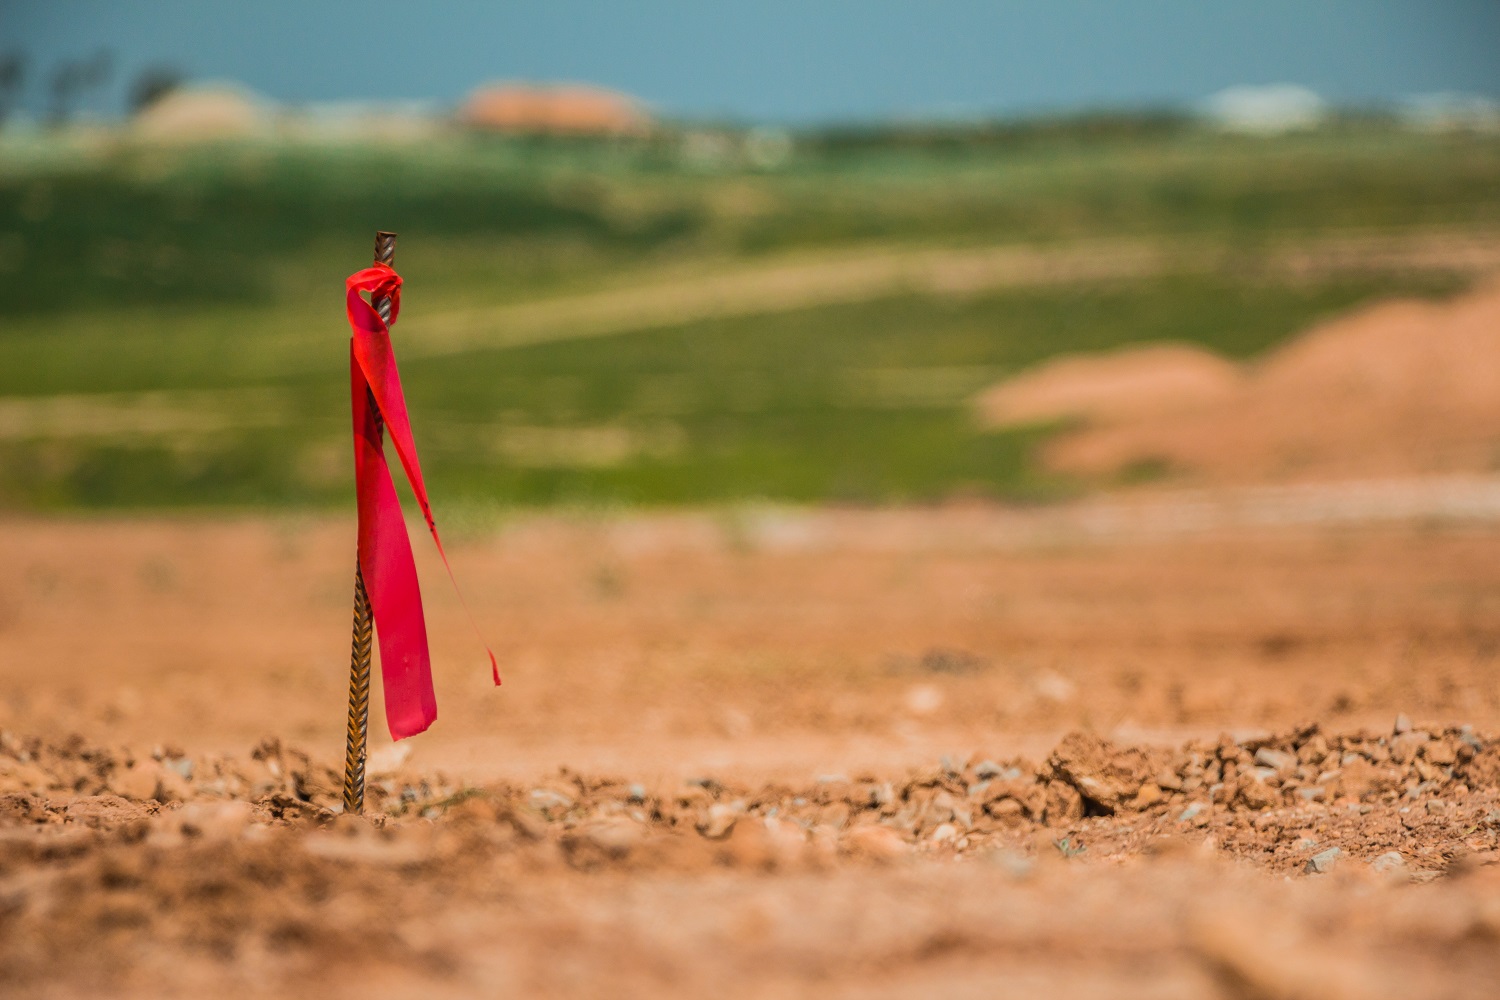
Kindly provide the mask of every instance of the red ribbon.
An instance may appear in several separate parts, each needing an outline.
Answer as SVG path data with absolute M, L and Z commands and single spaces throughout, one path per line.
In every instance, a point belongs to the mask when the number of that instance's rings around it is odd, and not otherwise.
M 392 323 L 399 312 L 401 278 L 387 265 L 379 264 L 351 275 L 346 281 L 347 313 L 351 329 L 351 389 L 358 512 L 358 559 L 369 596 L 379 642 L 387 719 L 392 738 L 398 740 L 425 731 L 437 717 L 424 615 L 410 541 L 383 446 L 382 421 L 389 435 L 456 592 L 458 588 L 435 524 L 419 464 L 387 324 L 361 293 L 390 298 Z M 496 657 L 486 644 L 495 685 L 501 684 Z M 460 591 L 458 595 L 478 636 L 479 630 Z

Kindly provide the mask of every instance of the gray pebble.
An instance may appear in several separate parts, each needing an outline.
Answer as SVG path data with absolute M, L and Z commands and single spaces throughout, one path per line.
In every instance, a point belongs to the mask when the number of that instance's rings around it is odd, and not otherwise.
M 1332 847 L 1309 858 L 1304 869 L 1305 874 L 1324 874 L 1332 870 L 1335 864 L 1342 854 L 1341 848 Z
M 556 809 L 565 809 L 572 806 L 574 800 L 565 794 L 549 789 L 535 789 L 529 794 L 531 805 L 535 808 L 545 811 Z
M 981 762 L 975 766 L 974 771 L 977 778 L 982 779 L 991 779 L 1000 776 L 1004 769 L 997 763 L 988 759 Z
M 1263 767 L 1277 771 L 1295 764 L 1295 759 L 1291 754 L 1266 747 L 1263 747 L 1256 751 L 1254 759 L 1255 763 Z

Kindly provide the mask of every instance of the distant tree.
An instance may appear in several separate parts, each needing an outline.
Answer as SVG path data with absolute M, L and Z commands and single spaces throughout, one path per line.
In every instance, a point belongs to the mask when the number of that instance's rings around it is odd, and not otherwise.
M 59 64 L 54 70 L 50 80 L 51 105 L 49 111 L 49 119 L 55 125 L 60 125 L 70 117 L 80 96 L 89 92 L 101 90 L 109 80 L 113 71 L 113 55 L 106 49 L 101 49 L 88 59 L 65 61 Z
M 162 65 L 154 65 L 139 71 L 131 85 L 128 97 L 130 113 L 137 114 L 165 96 L 181 87 L 184 81 L 183 74 L 174 67 Z
M 19 52 L 0 53 L 0 123 L 4 122 L 10 115 L 18 104 L 24 87 L 25 71 L 25 57 Z

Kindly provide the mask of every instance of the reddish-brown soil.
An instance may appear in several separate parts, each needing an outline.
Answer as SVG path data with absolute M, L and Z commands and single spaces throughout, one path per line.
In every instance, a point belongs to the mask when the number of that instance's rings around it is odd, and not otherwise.
M 395 748 L 376 735 L 366 819 L 337 814 L 352 569 L 348 523 L 298 519 L 188 522 L 9 520 L 0 531 L 0 992 L 7 996 L 737 996 L 1484 997 L 1500 973 L 1500 577 L 1500 532 L 1486 519 L 1141 532 L 1096 505 L 1066 523 L 987 509 L 526 518 L 459 541 L 454 564 L 506 673 L 498 691 L 456 602 L 424 552 L 441 717 L 433 730 Z M 1190 512 L 1172 499 L 1156 520 Z

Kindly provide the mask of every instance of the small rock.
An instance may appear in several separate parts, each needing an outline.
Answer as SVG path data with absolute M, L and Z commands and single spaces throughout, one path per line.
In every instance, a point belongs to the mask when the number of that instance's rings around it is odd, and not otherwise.
M 717 803 L 709 807 L 704 819 L 698 826 L 699 832 L 708 839 L 721 839 L 729 834 L 743 810 L 732 804 Z
M 1262 767 L 1268 768 L 1275 772 L 1279 772 L 1294 767 L 1297 759 L 1291 754 L 1266 747 L 1262 747 L 1255 752 L 1254 762 Z
M 647 792 L 644 785 L 638 783 L 634 783 L 628 786 L 627 793 L 627 801 L 633 803 L 643 803 L 646 799 Z
M 1004 770 L 998 763 L 987 759 L 977 764 L 974 769 L 975 776 L 981 780 L 992 779 L 1000 776 Z
M 1199 802 L 1195 802 L 1190 804 L 1178 815 L 1178 822 L 1189 822 L 1202 813 L 1205 807 L 1204 803 Z
M 127 799 L 138 801 L 149 801 L 157 798 L 161 772 L 158 766 L 148 761 L 138 761 L 134 766 L 119 771 L 111 776 L 109 783 L 112 790 L 117 794 Z
M 1303 787 L 1296 790 L 1299 797 L 1305 801 L 1320 801 L 1324 799 L 1326 791 L 1323 787 L 1312 786 L 1310 787 Z
M 529 797 L 531 806 L 545 814 L 564 811 L 573 805 L 574 800 L 569 796 L 553 789 L 539 788 L 532 790 Z
M 1145 810 L 1163 799 L 1163 792 L 1159 786 L 1150 782 L 1143 784 L 1136 794 L 1132 802 L 1133 807 L 1138 810 Z
M 622 858 L 643 841 L 645 832 L 640 825 L 623 818 L 607 818 L 580 827 L 575 835 L 590 846 L 606 856 L 613 858 Z
M 505 810 L 499 818 L 508 823 L 518 834 L 529 840 L 542 840 L 548 835 L 549 825 L 545 817 L 539 811 L 520 805 Z
M 1438 767 L 1447 767 L 1453 765 L 1457 758 L 1457 748 L 1446 739 L 1429 742 L 1422 747 L 1422 755 L 1427 762 Z
M 1018 826 L 1024 823 L 1023 806 L 1017 801 L 1010 798 L 994 799 L 986 805 L 985 811 L 1008 827 Z
M 1425 802 L 1426 811 L 1431 815 L 1440 814 L 1447 811 L 1448 806 L 1445 801 L 1438 799 L 1432 799 Z
M 1304 874 L 1325 874 L 1332 870 L 1338 860 L 1342 855 L 1341 849 L 1337 847 L 1331 847 L 1309 858 L 1304 868 Z
M 1403 857 L 1398 851 L 1390 851 L 1374 859 L 1369 863 L 1372 870 L 1382 873 L 1396 871 L 1405 871 L 1406 865 Z
M 191 785 L 181 777 L 177 771 L 168 767 L 162 767 L 158 775 L 158 785 L 156 798 L 165 803 L 185 801 L 191 796 Z
M 1392 739 L 1390 748 L 1391 758 L 1400 764 L 1405 764 L 1415 759 L 1418 752 L 1429 739 L 1429 734 L 1419 731 L 1408 731 Z
M 1236 799 L 1250 809 L 1266 809 L 1279 802 L 1279 795 L 1276 789 L 1271 787 L 1258 777 L 1252 774 L 1243 774 L 1239 777 L 1235 792 Z
M 1411 731 L 1412 727 L 1412 721 L 1405 713 L 1401 713 L 1396 716 L 1393 728 L 1393 735 L 1400 735 Z
M 942 823 L 932 831 L 928 839 L 932 844 L 941 844 L 950 842 L 956 839 L 958 832 L 957 827 L 951 823 Z
M 181 757 L 167 759 L 162 762 L 164 767 L 172 771 L 186 781 L 191 781 L 194 771 L 194 763 L 191 758 Z

